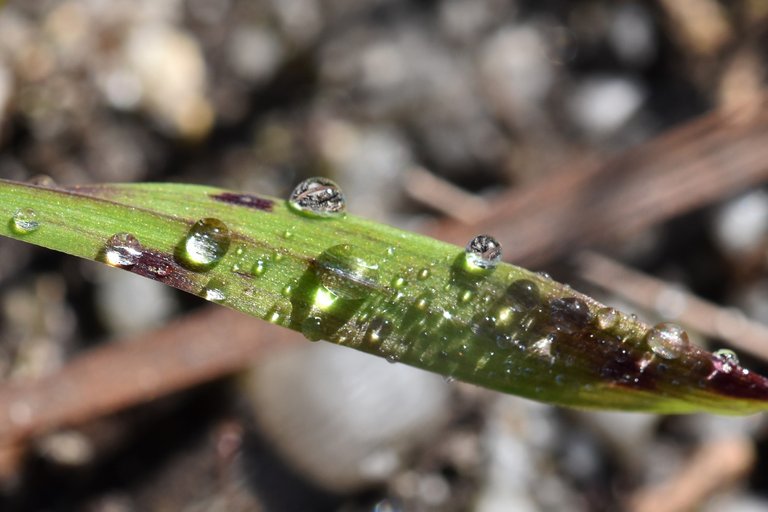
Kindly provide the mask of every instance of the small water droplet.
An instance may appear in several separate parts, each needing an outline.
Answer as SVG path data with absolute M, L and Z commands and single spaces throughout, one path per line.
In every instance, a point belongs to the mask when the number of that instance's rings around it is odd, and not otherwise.
M 446 383 L 450 384 L 455 382 L 456 381 L 455 377 L 448 375 L 446 376 L 444 376 L 443 379 Z
M 425 280 L 429 278 L 431 274 L 430 270 L 427 268 L 423 268 L 418 272 L 417 277 L 418 280 Z
M 274 260 L 275 262 L 279 262 L 283 261 L 284 257 L 285 257 L 283 253 L 278 251 L 276 251 L 274 255 Z
M 390 333 L 392 329 L 392 324 L 388 319 L 380 318 L 374 318 L 369 324 L 366 333 L 367 340 L 371 343 L 376 344 L 380 344 Z
M 293 291 L 293 285 L 291 284 L 287 284 L 289 285 L 284 286 L 282 290 L 281 291 L 282 295 L 286 297 L 290 297 Z
M 459 301 L 462 303 L 466 303 L 470 301 L 474 297 L 474 293 L 470 290 L 464 290 L 459 296 Z
M 646 336 L 646 340 L 651 350 L 657 355 L 665 359 L 675 359 L 684 353 L 687 349 L 689 345 L 689 341 L 687 333 L 678 325 L 670 323 L 661 323 L 651 328 Z
M 346 204 L 344 196 L 339 186 L 331 180 L 321 177 L 314 177 L 305 180 L 298 184 L 290 195 L 289 202 L 290 207 L 296 211 L 302 214 L 314 217 L 328 217 L 344 215 L 346 208 Z
M 613 308 L 609 307 L 599 309 L 597 313 L 597 318 L 598 326 L 602 329 L 608 329 L 614 327 L 618 324 L 620 317 L 620 313 Z
M 355 247 L 345 244 L 340 244 L 332 247 L 322 253 L 315 262 L 314 268 L 316 276 L 329 291 L 343 299 L 356 300 L 366 297 L 377 284 L 378 272 L 378 266 L 369 264 L 361 258 L 354 255 Z
M 284 239 L 291 239 L 293 236 L 293 232 L 290 230 L 285 230 L 282 235 Z
M 717 358 L 720 364 L 720 370 L 724 373 L 731 373 L 735 368 L 739 366 L 739 359 L 736 353 L 729 349 L 719 349 L 713 353 L 714 357 Z
M 465 249 L 465 254 L 466 262 L 470 270 L 486 270 L 493 269 L 501 259 L 502 255 L 500 243 L 492 237 L 488 235 L 478 235 L 469 242 Z
M 180 258 L 182 264 L 193 270 L 200 271 L 210 270 L 221 260 L 228 250 L 231 240 L 228 227 L 217 218 L 205 218 L 197 221 L 190 229 L 182 243 Z
M 532 281 L 525 279 L 520 279 L 512 283 L 506 290 L 506 298 L 509 304 L 515 311 L 522 312 L 530 310 L 537 306 L 541 300 L 538 286 Z
M 122 268 L 134 266 L 139 260 L 143 253 L 143 248 L 137 238 L 132 234 L 123 232 L 115 234 L 107 240 L 104 251 L 104 261 L 109 265 Z
M 592 321 L 592 314 L 588 306 L 584 300 L 572 297 L 551 299 L 549 306 L 550 312 L 550 318 L 557 330 L 566 333 L 573 333 L 587 326 Z
M 302 334 L 310 341 L 318 341 L 324 337 L 325 335 L 323 328 L 323 319 L 319 316 L 309 316 L 302 322 L 301 329 Z
M 204 290 L 203 296 L 206 300 L 214 302 L 219 302 L 223 301 L 226 297 L 224 289 L 223 283 L 218 280 L 211 280 L 206 286 Z
M 290 309 L 287 305 L 281 304 L 277 304 L 271 308 L 265 317 L 269 322 L 280 325 L 285 325 L 288 321 Z
M 392 256 L 395 254 L 396 248 L 392 246 L 391 246 L 386 249 L 386 255 L 388 256 Z
M 256 277 L 260 277 L 264 275 L 266 271 L 268 263 L 266 258 L 258 258 L 254 264 L 251 270 L 252 275 Z
M 391 285 L 393 289 L 400 289 L 404 288 L 407 284 L 406 280 L 402 277 L 401 276 L 397 276 L 392 279 Z
M 16 210 L 12 217 L 11 228 L 17 235 L 25 235 L 36 231 L 40 225 L 36 212 L 30 208 L 21 208 Z

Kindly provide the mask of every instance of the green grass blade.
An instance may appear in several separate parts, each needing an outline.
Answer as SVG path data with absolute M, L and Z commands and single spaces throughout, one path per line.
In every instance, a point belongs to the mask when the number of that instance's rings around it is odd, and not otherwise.
M 284 200 L 193 185 L 161 184 L 124 184 L 62 188 L 48 188 L 0 180 L 0 234 L 87 259 L 109 263 L 232 308 L 304 333 L 310 339 L 324 339 L 465 381 L 538 400 L 568 406 L 674 413 L 703 412 L 743 414 L 765 410 L 768 405 L 768 380 L 723 358 L 689 345 L 651 351 L 648 326 L 627 315 L 611 311 L 595 301 L 541 275 L 505 263 L 484 271 L 467 265 L 463 248 L 352 216 L 309 218 L 290 209 Z M 120 233 L 133 235 L 141 246 L 131 247 L 123 235 L 121 251 L 112 251 L 111 238 Z M 217 232 L 202 232 L 187 245 L 199 219 L 218 219 L 202 227 L 219 227 Z M 188 250 L 194 241 L 203 242 L 202 253 Z

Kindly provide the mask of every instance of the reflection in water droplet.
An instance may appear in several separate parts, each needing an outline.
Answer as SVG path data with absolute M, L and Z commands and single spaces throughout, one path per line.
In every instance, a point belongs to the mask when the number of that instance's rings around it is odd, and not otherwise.
M 316 276 L 329 291 L 343 299 L 356 300 L 366 297 L 377 284 L 378 272 L 378 266 L 369 264 L 362 259 L 354 256 L 354 247 L 346 244 L 331 247 L 321 254 L 315 262 L 314 268 Z
M 651 350 L 657 355 L 665 359 L 675 359 L 684 353 L 687 349 L 689 345 L 689 341 L 687 333 L 679 326 L 671 323 L 660 323 L 653 327 L 646 336 L 646 340 Z
M 502 254 L 499 242 L 489 235 L 478 235 L 467 244 L 465 251 L 466 262 L 470 270 L 478 269 L 483 270 L 491 269 L 495 267 L 501 259 Z
M 597 318 L 598 326 L 603 329 L 608 329 L 614 327 L 618 324 L 620 317 L 620 313 L 613 308 L 609 307 L 599 309 L 597 313 Z
M 729 349 L 719 349 L 712 354 L 717 358 L 721 365 L 719 369 L 724 373 L 731 373 L 739 364 L 739 359 L 736 353 Z
M 346 208 L 346 204 L 344 196 L 339 186 L 330 179 L 319 177 L 314 177 L 303 181 L 297 185 L 291 194 L 289 200 L 289 206 L 296 211 L 305 215 L 316 217 L 327 217 L 344 215 Z
M 40 225 L 36 212 L 30 208 L 21 208 L 16 210 L 12 217 L 11 227 L 14 232 L 19 235 L 23 235 L 31 233 L 37 230 Z
M 223 222 L 214 218 L 204 218 L 196 222 L 190 229 L 182 243 L 180 258 L 182 264 L 193 270 L 202 271 L 210 270 L 221 260 L 228 250 L 231 242 L 229 230 Z
M 313 305 L 321 311 L 325 311 L 331 308 L 337 300 L 337 296 L 335 295 L 323 286 L 319 286 L 315 294 Z
M 473 292 L 470 290 L 464 290 L 459 296 L 459 301 L 462 303 L 466 303 L 470 301 L 474 296 Z
M 143 253 L 143 249 L 138 239 L 133 235 L 129 233 L 117 233 L 108 239 L 105 246 L 104 253 L 104 260 L 108 265 L 125 268 L 135 265 L 139 260 Z
M 573 333 L 589 325 L 592 319 L 592 314 L 588 306 L 584 300 L 572 297 L 551 299 L 549 306 L 550 312 L 550 318 L 555 328 L 559 331 L 567 333 Z
M 276 304 L 267 314 L 265 318 L 270 322 L 275 324 L 284 325 L 288 323 L 288 320 L 290 309 L 287 305 L 281 304 Z
M 424 268 L 419 271 L 417 275 L 417 279 L 421 280 L 425 280 L 429 278 L 431 274 L 430 270 L 428 268 Z
M 288 283 L 281 291 L 282 295 L 286 297 L 290 297 L 293 291 L 293 285 L 289 284 Z

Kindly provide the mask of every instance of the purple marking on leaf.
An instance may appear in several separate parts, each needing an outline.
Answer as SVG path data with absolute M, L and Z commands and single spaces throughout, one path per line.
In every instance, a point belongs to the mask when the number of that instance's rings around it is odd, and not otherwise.
M 181 290 L 191 293 L 196 293 L 199 287 L 194 280 L 190 278 L 190 272 L 183 268 L 177 263 L 172 255 L 150 250 L 144 250 L 138 261 L 134 266 L 130 268 L 130 271 L 139 275 L 152 279 Z
M 267 212 L 271 212 L 274 205 L 274 201 L 253 195 L 225 192 L 211 196 L 213 199 L 230 204 L 233 204 L 248 207 Z

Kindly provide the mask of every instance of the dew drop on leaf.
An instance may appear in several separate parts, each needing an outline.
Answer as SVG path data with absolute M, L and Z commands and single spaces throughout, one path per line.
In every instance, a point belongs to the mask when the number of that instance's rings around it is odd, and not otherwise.
M 690 343 L 687 333 L 678 325 L 670 323 L 660 323 L 650 329 L 646 337 L 646 340 L 651 350 L 657 355 L 665 359 L 675 359 L 684 353 L 687 349 Z
M 309 341 L 318 341 L 324 337 L 325 335 L 323 328 L 323 319 L 318 316 L 309 316 L 301 323 L 301 332 Z
M 218 280 L 213 279 L 205 287 L 203 296 L 206 300 L 214 302 L 220 302 L 226 299 L 226 295 L 224 289 L 223 283 Z
M 297 212 L 308 216 L 317 217 L 327 217 L 340 216 L 344 215 L 346 208 L 346 204 L 344 196 L 339 186 L 334 182 L 326 178 L 318 177 L 314 177 L 305 180 L 298 184 L 290 195 L 289 202 L 290 207 Z
M 527 279 L 521 279 L 513 282 L 506 290 L 506 299 L 509 304 L 515 311 L 520 312 L 528 311 L 539 305 L 541 300 L 538 286 L 533 282 Z
M 735 367 L 739 366 L 739 359 L 736 353 L 729 349 L 719 349 L 713 353 L 713 354 L 720 364 L 719 370 L 725 373 L 731 373 Z
M 618 324 L 620 317 L 620 313 L 613 308 L 609 307 L 605 307 L 598 310 L 597 315 L 597 320 L 598 326 L 602 329 L 609 329 L 616 326 Z
M 268 262 L 266 258 L 258 258 L 254 264 L 251 270 L 252 275 L 256 277 L 260 277 L 264 275 L 266 271 Z
M 417 277 L 420 280 L 425 280 L 429 278 L 431 274 L 430 270 L 427 268 L 423 268 L 418 272 Z
M 30 208 L 21 208 L 16 210 L 11 219 L 11 227 L 14 232 L 19 235 L 23 235 L 31 233 L 37 230 L 40 225 L 36 212 Z
M 487 270 L 495 267 L 501 259 L 501 244 L 492 237 L 488 235 L 478 235 L 467 244 L 465 251 L 467 265 L 471 269 Z
M 314 266 L 315 274 L 322 285 L 335 295 L 343 299 L 356 300 L 366 297 L 377 284 L 378 274 L 378 266 L 369 264 L 364 260 L 354 255 L 355 250 L 353 246 L 346 244 L 340 244 L 332 247 L 322 253 L 316 260 Z
M 584 300 L 572 297 L 558 298 L 551 300 L 549 304 L 550 314 L 550 319 L 554 326 L 557 330 L 566 333 L 573 333 L 589 325 L 592 319 L 592 314 L 588 306 Z
M 221 220 L 214 218 L 205 218 L 197 221 L 191 228 L 182 242 L 180 257 L 181 263 L 193 270 L 205 271 L 211 269 L 222 259 L 229 249 L 231 240 L 229 230 Z
M 122 268 L 130 267 L 136 264 L 143 254 L 143 248 L 140 242 L 133 234 L 122 232 L 114 235 L 107 240 L 104 250 L 104 261 L 109 265 Z

